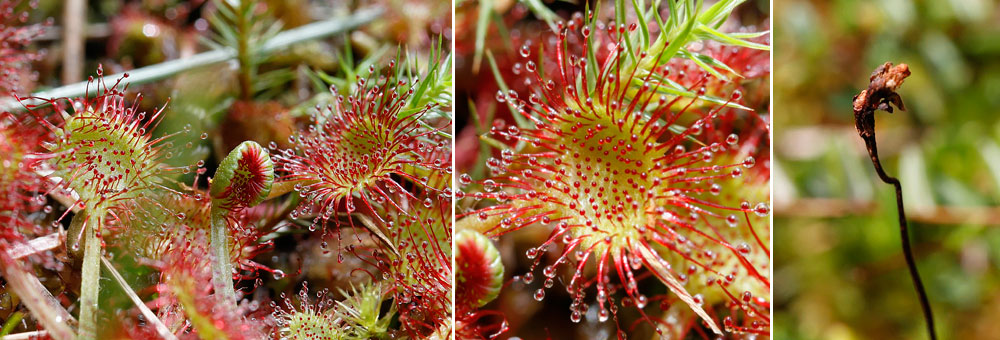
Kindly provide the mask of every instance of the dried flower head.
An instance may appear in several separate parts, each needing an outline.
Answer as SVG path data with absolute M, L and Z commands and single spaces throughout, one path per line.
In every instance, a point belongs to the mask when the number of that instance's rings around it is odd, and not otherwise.
M 906 111 L 901 96 L 895 91 L 910 74 L 909 65 L 901 63 L 895 66 L 890 62 L 886 62 L 875 69 L 871 75 L 869 86 L 854 98 L 853 106 L 857 131 L 864 142 L 876 172 L 881 180 L 885 183 L 894 186 L 896 197 L 897 209 L 903 252 L 915 290 L 917 291 L 928 332 L 931 339 L 937 338 L 932 310 L 911 249 L 902 193 L 902 186 L 899 180 L 887 174 L 882 165 L 878 154 L 874 115 L 876 110 L 882 110 L 892 113 L 894 105 L 898 109 Z

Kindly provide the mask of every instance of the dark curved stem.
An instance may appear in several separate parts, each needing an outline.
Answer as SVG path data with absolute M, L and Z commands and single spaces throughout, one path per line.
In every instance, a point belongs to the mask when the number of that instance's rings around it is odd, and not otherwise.
M 895 189 L 898 215 L 903 251 L 906 260 L 910 275 L 920 300 L 923 313 L 931 340 L 937 340 L 932 311 L 913 256 L 908 234 L 908 227 L 904 210 L 901 185 L 898 179 L 890 176 L 885 172 L 880 162 L 878 155 L 876 141 L 873 133 L 869 136 L 861 135 L 865 141 L 871 159 L 878 175 L 883 182 L 893 185 Z

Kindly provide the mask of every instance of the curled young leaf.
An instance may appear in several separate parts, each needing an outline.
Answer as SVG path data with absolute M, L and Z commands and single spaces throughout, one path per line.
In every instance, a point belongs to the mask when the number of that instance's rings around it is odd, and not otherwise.
M 477 308 L 485 305 L 497 297 L 503 285 L 504 269 L 499 251 L 487 237 L 478 232 L 466 229 L 457 233 L 455 241 L 457 252 L 455 260 L 457 268 L 456 287 L 456 304 L 465 308 Z
M 210 193 L 216 205 L 224 209 L 231 210 L 253 206 L 263 201 L 269 195 L 274 178 L 273 164 L 267 151 L 254 141 L 245 141 L 234 149 L 230 153 L 221 163 L 211 184 Z

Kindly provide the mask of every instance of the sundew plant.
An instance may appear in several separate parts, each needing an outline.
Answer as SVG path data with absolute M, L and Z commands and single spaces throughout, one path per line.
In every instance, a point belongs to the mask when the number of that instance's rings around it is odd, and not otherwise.
M 51 20 L 44 23 L 29 23 L 29 12 L 16 9 L 21 8 L 32 8 L 37 7 L 37 2 L 25 2 L 9 1 L 0 1 L 0 95 L 4 95 L 21 90 L 22 84 L 32 80 L 35 74 L 26 71 L 25 65 L 32 61 L 40 58 L 41 54 L 27 48 L 33 39 L 37 38 L 44 30 L 45 26 L 51 25 Z
M 110 36 L 87 43 L 111 46 L 108 55 L 78 55 L 91 69 L 80 83 L 51 88 L 58 80 L 26 46 L 64 43 L 31 41 L 42 24 L 32 24 L 28 18 L 52 16 L 35 4 L 0 1 L 0 65 L 5 75 L 0 98 L 0 150 L 2 154 L 0 212 L 0 337 L 71 339 L 317 339 L 449 338 L 454 334 L 452 248 L 452 58 L 446 33 L 448 15 L 430 14 L 422 25 L 409 25 L 412 46 L 395 41 L 394 23 L 368 24 L 398 17 L 384 16 L 386 2 L 348 9 L 321 4 L 223 0 L 132 4 L 100 9 L 98 18 L 116 22 Z M 17 80 L 44 91 L 24 93 L 6 75 L 13 71 L 30 76 Z M 300 13 L 329 13 L 332 19 L 313 22 Z M 130 20 L 142 21 L 141 34 L 124 28 Z M 20 68 L 39 67 L 37 78 Z M 142 56 L 120 52 L 150 49 Z M 195 55 L 179 58 L 178 48 Z
M 510 30 L 511 52 L 497 48 L 483 53 L 497 83 L 495 93 L 474 91 L 469 105 L 479 110 L 497 105 L 497 119 L 491 122 L 473 112 L 480 134 L 479 168 L 464 169 L 458 180 L 457 294 L 459 334 L 488 338 L 509 331 L 516 333 L 526 319 L 508 306 L 521 290 L 542 304 L 568 304 L 561 317 L 587 330 L 608 329 L 623 338 L 651 330 L 666 338 L 769 336 L 770 312 L 768 169 L 769 127 L 768 116 L 769 32 L 740 27 L 730 20 L 743 1 L 656 1 L 652 3 L 618 1 L 594 4 L 564 18 L 537 2 L 527 2 L 530 12 L 544 23 Z M 496 246 L 515 248 L 515 261 L 500 261 Z M 557 330 L 553 323 L 540 322 L 550 333 Z

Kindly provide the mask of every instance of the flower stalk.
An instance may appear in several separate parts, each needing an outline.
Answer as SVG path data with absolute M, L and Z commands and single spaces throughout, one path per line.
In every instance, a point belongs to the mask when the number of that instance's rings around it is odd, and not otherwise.
M 882 166 L 878 154 L 875 132 L 874 111 L 882 110 L 892 113 L 894 106 L 901 110 L 905 111 L 905 107 L 900 96 L 895 91 L 910 74 L 907 64 L 900 64 L 895 66 L 889 61 L 877 68 L 871 75 L 869 87 L 858 95 L 854 97 L 853 106 L 857 129 L 860 137 L 865 141 L 867 149 L 875 169 L 879 177 L 884 183 L 892 185 L 895 189 L 897 208 L 903 251 L 910 275 L 918 295 L 920 301 L 928 332 L 931 339 L 937 339 L 936 335 L 932 311 L 913 256 L 909 238 L 908 227 L 904 209 L 901 184 L 899 180 L 888 175 Z

